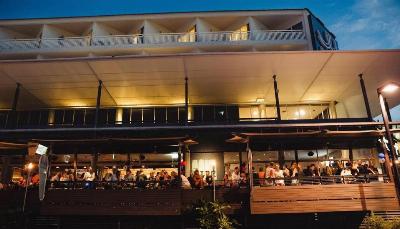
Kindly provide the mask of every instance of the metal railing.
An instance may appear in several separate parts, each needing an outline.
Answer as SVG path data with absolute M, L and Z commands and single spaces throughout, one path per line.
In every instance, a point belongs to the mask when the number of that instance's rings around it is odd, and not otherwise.
M 274 178 L 254 179 L 253 185 L 262 187 L 267 186 L 287 186 L 310 185 L 322 185 L 345 184 L 357 184 L 378 182 L 389 183 L 390 181 L 389 176 L 382 174 L 377 174 L 375 175 L 368 175 L 346 176 L 340 176 L 336 175 L 328 176 L 306 176 L 294 177 Z
M 125 48 L 136 47 L 144 44 L 149 45 L 176 44 L 198 43 L 207 44 L 214 43 L 260 41 L 273 41 L 271 42 L 306 40 L 305 32 L 301 30 L 256 30 L 245 32 L 227 31 L 207 32 L 185 33 L 170 33 L 148 34 L 111 35 L 107 36 L 91 36 L 56 38 L 43 38 L 21 39 L 0 39 L 0 51 L 6 52 L 13 51 L 27 51 L 53 49 L 70 49 L 88 47 L 114 47 Z

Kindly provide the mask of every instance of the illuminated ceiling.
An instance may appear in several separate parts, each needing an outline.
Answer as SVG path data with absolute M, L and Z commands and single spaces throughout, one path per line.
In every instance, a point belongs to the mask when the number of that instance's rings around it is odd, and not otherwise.
M 171 104 L 184 103 L 184 84 L 185 72 L 189 79 L 189 103 L 254 103 L 257 98 L 264 98 L 266 103 L 274 104 L 273 84 L 272 75 L 277 75 L 281 103 L 297 103 L 337 101 L 347 104 L 349 111 L 364 113 L 358 74 L 363 72 L 372 108 L 374 115 L 378 112 L 376 88 L 388 81 L 400 81 L 400 50 L 385 51 L 318 51 L 227 53 L 206 53 L 179 55 L 151 56 L 138 56 L 107 58 L 90 58 L 62 60 L 7 61 L 0 62 L 0 108 L 11 108 L 16 81 L 23 85 L 19 108 L 79 106 L 95 106 L 96 102 L 98 79 L 104 82 L 102 106 L 166 105 Z M 400 95 L 398 94 L 388 100 L 392 106 L 400 103 Z

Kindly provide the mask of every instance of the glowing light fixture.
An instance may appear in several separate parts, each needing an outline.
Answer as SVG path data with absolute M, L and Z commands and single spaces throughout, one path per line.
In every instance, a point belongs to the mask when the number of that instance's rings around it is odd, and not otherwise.
M 392 83 L 394 82 L 387 84 L 378 89 L 378 91 L 386 93 L 390 93 L 394 92 L 400 88 L 400 85 L 396 83 Z
M 265 101 L 265 99 L 263 98 L 257 98 L 256 101 L 256 103 L 264 103 Z
M 29 170 L 32 170 L 34 166 L 33 163 L 29 163 L 27 166 L 28 171 Z
M 172 159 L 178 159 L 178 153 L 176 152 L 172 152 L 170 155 Z
M 295 115 L 298 116 L 304 116 L 306 114 L 305 110 L 301 109 L 301 110 L 295 112 Z

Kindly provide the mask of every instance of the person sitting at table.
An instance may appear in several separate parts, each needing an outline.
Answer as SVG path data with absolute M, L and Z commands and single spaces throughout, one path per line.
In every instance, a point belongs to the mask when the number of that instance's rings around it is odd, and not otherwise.
M 93 183 L 96 177 L 96 175 L 92 168 L 93 167 L 89 167 L 85 173 L 84 174 L 83 180 L 86 181 L 85 188 L 94 188 L 94 183 Z
M 262 167 L 259 168 L 258 176 L 257 179 L 258 177 L 258 182 L 260 185 L 264 185 L 265 183 L 265 175 L 264 168 Z
M 237 168 L 236 166 L 231 176 L 232 182 L 232 187 L 238 187 L 240 182 L 240 174 L 238 166 Z
M 211 174 L 210 175 L 210 171 L 206 171 L 206 173 L 205 180 L 208 186 L 211 186 L 213 182 L 213 178 Z
M 196 169 L 194 172 L 193 176 L 192 176 L 194 184 L 195 187 L 198 188 L 202 189 L 204 186 L 204 182 L 202 177 L 199 172 L 200 171 Z

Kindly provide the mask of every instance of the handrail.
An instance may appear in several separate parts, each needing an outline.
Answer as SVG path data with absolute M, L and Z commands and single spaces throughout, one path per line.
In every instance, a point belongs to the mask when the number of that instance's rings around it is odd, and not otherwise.
M 269 41 L 282 41 L 305 40 L 306 38 L 304 30 L 254 30 L 249 32 L 233 31 L 197 32 L 195 33 L 165 33 L 143 34 L 112 35 L 102 36 L 90 36 L 53 38 L 11 39 L 0 39 L 0 51 L 11 50 L 29 50 L 70 48 L 93 47 L 134 47 L 138 45 L 149 44 L 168 44 L 173 43 L 177 44 L 184 43 L 204 43 L 227 42 Z
M 272 178 L 268 178 L 254 179 L 254 186 L 262 186 L 260 187 L 269 186 L 287 186 L 310 185 L 321 185 L 344 184 L 354 184 L 367 183 L 380 182 L 389 183 L 390 181 L 388 176 L 384 174 L 371 174 L 369 175 L 359 175 L 343 176 L 339 175 L 323 176 L 306 176 L 290 177 Z

